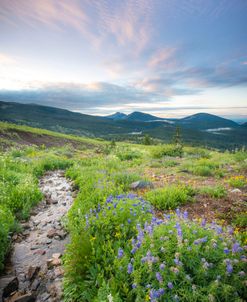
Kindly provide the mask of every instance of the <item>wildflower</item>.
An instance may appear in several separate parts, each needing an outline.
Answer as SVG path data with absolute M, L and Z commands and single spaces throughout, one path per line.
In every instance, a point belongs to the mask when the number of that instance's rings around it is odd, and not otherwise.
M 179 217 L 180 215 L 180 209 L 178 207 L 175 211 L 177 216 Z
M 229 254 L 229 252 L 230 252 L 228 248 L 225 248 L 224 251 L 225 254 Z
M 163 279 L 160 273 L 158 271 L 156 274 L 156 278 L 160 283 L 163 282 Z
M 234 243 L 232 247 L 232 251 L 233 253 L 237 253 L 242 251 L 242 249 L 239 243 L 237 242 L 235 243 Z
M 172 290 L 173 286 L 172 282 L 168 282 L 168 283 L 167 285 L 170 290 L 171 288 Z
M 129 219 L 126 221 L 130 224 L 131 223 L 131 219 Z
M 131 274 L 133 271 L 133 266 L 130 262 L 128 265 L 128 269 L 127 270 L 128 274 Z
M 184 211 L 183 215 L 184 219 L 188 219 L 188 212 L 186 211 Z
M 231 262 L 227 263 L 227 265 L 226 269 L 228 274 L 231 274 L 233 271 L 233 267 L 231 263 L 229 263 Z
M 134 289 L 137 287 L 136 283 L 133 283 L 132 286 L 133 290 Z
M 161 264 L 160 265 L 160 270 L 162 270 L 162 272 L 165 268 L 165 264 L 163 263 Z
M 201 226 L 204 227 L 206 226 L 206 219 L 203 219 L 201 223 Z
M 111 294 L 110 294 L 106 297 L 108 298 L 108 302 L 113 302 L 113 298 Z
M 122 258 L 124 254 L 124 252 L 122 248 L 119 248 L 118 251 L 118 258 Z

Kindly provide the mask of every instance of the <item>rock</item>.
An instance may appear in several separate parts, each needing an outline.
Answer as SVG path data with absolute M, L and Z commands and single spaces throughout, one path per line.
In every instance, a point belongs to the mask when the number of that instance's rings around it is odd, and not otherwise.
M 64 275 L 64 272 L 62 268 L 60 267 L 56 267 L 54 271 L 55 278 L 56 278 L 60 277 Z
M 36 279 L 35 279 L 32 284 L 31 286 L 31 290 L 36 291 L 38 288 L 40 284 L 40 280 Z
M 31 293 L 29 293 L 18 297 L 14 300 L 12 301 L 15 302 L 35 302 L 35 300 L 36 300 L 34 295 Z
M 37 250 L 33 253 L 36 255 L 42 255 L 46 254 L 46 251 L 44 250 L 38 249 L 40 250 Z
M 137 181 L 130 184 L 130 188 L 134 190 L 149 188 L 153 188 L 154 187 L 152 182 L 140 180 L 141 181 Z
M 48 300 L 49 299 L 51 295 L 48 293 L 46 292 L 40 296 L 40 301 L 44 302 Z
M 51 258 L 47 260 L 47 268 L 50 269 L 54 267 L 55 266 L 60 266 L 61 264 L 61 260 L 58 258 Z
M 40 248 L 40 246 L 38 245 L 33 245 L 32 247 L 31 245 L 31 250 L 36 250 Z
M 58 204 L 58 200 L 52 200 L 52 204 Z
M 57 231 L 56 229 L 50 229 L 47 233 L 47 237 L 50 238 L 52 238 L 56 236 L 57 234 L 58 236 Z
M 52 253 L 52 258 L 57 258 L 57 259 L 61 257 L 63 255 L 60 253 L 54 253 L 53 255 Z
M 52 242 L 51 238 L 50 240 L 49 238 L 46 242 L 47 245 L 51 244 Z
M 236 188 L 236 189 L 231 190 L 230 192 L 233 193 L 241 193 L 241 190 Z
M 5 298 L 6 298 L 12 294 L 10 293 L 12 293 L 18 290 L 18 286 L 19 284 L 18 280 L 16 276 L 7 276 L 0 279 L 0 299 Z
M 33 220 L 33 225 L 36 226 L 37 226 L 41 223 L 40 222 L 39 220 L 35 220 L 34 222 Z
M 28 270 L 27 277 L 31 282 L 35 277 L 36 277 L 40 270 L 40 267 L 38 266 L 30 266 Z

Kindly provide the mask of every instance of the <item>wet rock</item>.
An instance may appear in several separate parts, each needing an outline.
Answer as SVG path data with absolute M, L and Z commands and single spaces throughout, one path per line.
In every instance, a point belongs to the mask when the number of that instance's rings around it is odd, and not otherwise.
M 149 188 L 153 188 L 154 187 L 152 182 L 140 180 L 141 181 L 137 181 L 130 184 L 130 188 L 134 190 L 143 189 Z
M 40 250 L 37 250 L 33 253 L 36 255 L 42 255 L 46 254 L 46 251 L 44 250 L 38 249 Z
M 36 291 L 40 285 L 40 280 L 39 279 L 35 279 L 32 284 L 31 286 L 31 290 L 34 291 Z
M 30 266 L 27 273 L 27 278 L 31 281 L 37 276 L 40 270 L 40 266 Z
M 36 299 L 35 298 L 34 294 L 30 293 L 23 295 L 18 297 L 14 300 L 11 302 L 35 302 Z
M 18 280 L 16 276 L 8 276 L 1 278 L 0 283 L 0 299 L 9 297 L 12 293 L 18 290 L 18 286 L 19 284 Z

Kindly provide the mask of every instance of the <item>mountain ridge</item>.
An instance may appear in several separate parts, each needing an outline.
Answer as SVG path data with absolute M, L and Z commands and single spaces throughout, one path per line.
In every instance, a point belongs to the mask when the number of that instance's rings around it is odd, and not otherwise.
M 129 118 L 116 120 L 106 117 L 89 115 L 58 108 L 33 104 L 24 104 L 12 102 L 6 102 L 0 101 L 0 120 L 18 124 L 26 125 L 64 133 L 90 137 L 96 137 L 111 140 L 128 140 L 134 142 L 141 142 L 143 136 L 147 134 L 155 139 L 167 142 L 171 142 L 176 131 L 176 126 L 180 127 L 184 143 L 189 144 L 210 146 L 218 148 L 234 148 L 247 145 L 247 132 L 246 126 L 241 126 L 234 122 L 220 117 L 208 114 L 202 113 L 181 119 L 165 119 L 161 120 L 154 116 L 145 113 L 135 112 L 131 114 Z M 212 121 L 210 123 L 204 120 L 205 117 Z

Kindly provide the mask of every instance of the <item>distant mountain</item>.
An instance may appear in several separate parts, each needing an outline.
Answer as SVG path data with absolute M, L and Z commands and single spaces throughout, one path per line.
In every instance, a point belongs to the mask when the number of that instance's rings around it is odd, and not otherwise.
M 198 113 L 181 119 L 176 122 L 179 125 L 184 127 L 200 129 L 201 130 L 215 129 L 219 128 L 223 129 L 224 128 L 235 128 L 239 127 L 239 124 L 230 120 L 214 115 L 206 113 Z
M 134 112 L 126 116 L 127 121 L 128 120 L 137 121 L 147 122 L 154 121 L 159 121 L 163 120 L 163 118 L 159 118 L 155 116 L 149 114 L 136 111 L 137 112 Z
M 247 122 L 246 122 L 241 125 L 241 126 L 247 128 Z
M 126 114 L 119 112 L 117 112 L 111 115 L 106 116 L 106 118 L 108 118 L 114 120 L 122 120 L 126 118 L 127 116 Z
M 106 139 L 127 140 L 134 142 L 138 142 L 142 141 L 144 135 L 148 134 L 154 138 L 167 142 L 171 142 L 176 131 L 176 127 L 180 125 L 183 142 L 195 145 L 210 146 L 223 149 L 227 148 L 231 149 L 247 145 L 247 125 L 241 126 L 234 122 L 217 116 L 204 113 L 197 114 L 181 119 L 165 119 L 156 117 L 152 115 L 140 112 L 134 112 L 128 115 L 117 113 L 111 118 L 87 115 L 53 107 L 44 106 L 32 104 L 25 104 L 10 102 L 4 102 L 0 101 L 0 120 L 20 124 L 66 133 L 76 134 L 80 136 L 97 137 Z
M 119 112 L 117 112 L 114 114 L 105 117 L 115 120 L 123 120 L 144 122 L 163 121 L 168 121 L 173 119 L 166 119 L 149 114 L 141 112 L 136 111 L 127 115 L 123 113 Z

